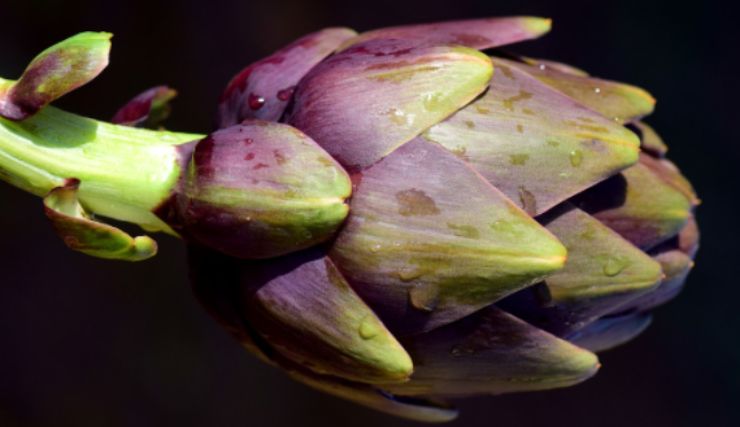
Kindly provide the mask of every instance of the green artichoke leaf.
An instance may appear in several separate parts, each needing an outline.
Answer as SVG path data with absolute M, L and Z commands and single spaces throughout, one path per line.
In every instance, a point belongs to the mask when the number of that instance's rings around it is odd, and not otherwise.
M 631 124 L 639 132 L 641 139 L 641 149 L 659 158 L 664 157 L 668 151 L 668 147 L 663 140 L 653 128 L 643 121 L 637 121 Z
M 465 316 L 562 268 L 566 255 L 565 249 L 557 239 L 456 156 L 438 145 L 416 138 L 364 171 L 353 176 L 357 184 L 353 196 L 351 213 L 332 247 L 330 255 L 355 289 L 396 332 L 411 333 L 432 329 Z
M 588 77 L 589 73 L 574 66 L 560 62 L 547 59 L 535 58 L 520 56 L 517 59 L 531 66 L 537 67 L 542 70 L 549 69 L 549 70 L 582 77 Z
M 168 204 L 157 213 L 186 238 L 219 250 L 232 256 L 243 258 L 263 258 L 280 255 L 312 246 L 330 239 L 346 217 L 349 209 L 346 200 L 351 192 L 351 182 L 345 170 L 310 138 L 295 128 L 284 124 L 259 120 L 247 120 L 241 124 L 215 132 L 197 143 L 186 172 L 183 187 Z
M 50 219 L 55 230 L 69 248 L 96 257 L 110 259 L 130 261 L 140 261 L 154 256 L 157 251 L 156 242 L 147 236 L 132 237 L 118 228 L 91 219 L 79 203 L 77 196 L 80 183 L 77 179 L 69 179 L 63 186 L 55 188 L 43 199 L 46 215 Z
M 491 306 L 456 322 L 426 333 L 408 337 L 402 341 L 414 360 L 416 368 L 411 380 L 405 383 L 383 386 L 393 393 L 404 395 L 426 395 L 455 397 L 541 390 L 565 387 L 578 383 L 594 375 L 600 366 L 597 357 L 592 353 L 530 325 L 498 308 Z
M 287 122 L 302 130 L 315 140 L 346 168 L 351 171 L 360 170 L 376 162 L 429 127 L 447 117 L 472 100 L 486 88 L 493 71 L 490 59 L 478 51 L 458 46 L 417 47 L 409 41 L 378 39 L 360 43 L 329 58 L 318 65 L 303 79 L 296 89 L 293 112 Z
M 567 95 L 591 109 L 614 121 L 621 123 L 629 123 L 649 114 L 654 110 L 655 99 L 644 90 L 632 85 L 590 77 L 586 77 L 530 65 L 499 58 L 497 61 L 502 61 L 513 67 L 518 68 Z
M 652 258 L 660 263 L 664 277 L 659 286 L 655 289 L 630 302 L 627 306 L 619 307 L 613 314 L 628 312 L 645 312 L 663 304 L 667 302 L 679 294 L 683 287 L 690 272 L 694 265 L 693 259 L 698 249 L 698 229 L 692 216 L 677 236 L 651 251 Z
M 517 17 L 504 17 L 463 20 L 382 28 L 362 33 L 358 36 L 348 40 L 341 46 L 340 50 L 371 40 L 382 39 L 401 39 L 415 42 L 420 45 L 443 45 L 454 44 L 480 50 L 492 48 L 532 39 L 539 37 L 549 32 L 551 25 L 551 20 L 546 18 L 523 16 Z
M 169 103 L 178 94 L 175 90 L 165 86 L 157 86 L 140 93 L 128 102 L 116 112 L 111 121 L 112 123 L 130 126 L 142 127 L 152 129 L 157 129 L 163 121 L 169 117 L 171 110 Z
M 694 264 L 693 260 L 686 254 L 679 250 L 668 250 L 655 255 L 654 259 L 660 263 L 664 276 L 664 278 L 656 289 L 632 302 L 627 307 L 623 307 L 621 311 L 635 311 L 644 312 L 657 307 L 667 302 L 677 296 L 682 289 L 691 270 Z
M 642 154 L 640 160 L 641 162 L 666 183 L 682 194 L 690 203 L 692 208 L 698 206 L 701 202 L 696 193 L 691 183 L 682 175 L 677 167 L 670 160 L 663 158 L 654 158 L 653 156 Z
M 328 28 L 304 36 L 269 56 L 245 68 L 232 78 L 221 97 L 219 104 L 217 121 L 219 128 L 235 125 L 246 119 L 259 119 L 271 121 L 278 121 L 291 100 L 294 88 L 298 83 L 312 68 L 329 55 L 342 43 L 356 36 L 356 32 L 347 28 Z
M 687 188 L 681 186 L 680 181 L 675 179 L 675 172 L 667 170 L 656 174 L 655 168 L 667 168 L 667 163 L 659 163 L 646 154 L 640 154 L 640 162 L 577 196 L 574 200 L 578 206 L 643 250 L 648 250 L 677 235 L 690 218 L 694 202 Z
M 407 380 L 413 369 L 413 364 L 407 353 L 376 315 L 353 290 L 329 258 L 321 250 L 315 249 L 259 262 L 239 261 L 241 284 L 241 313 L 248 324 L 264 337 L 274 349 L 288 359 L 314 372 L 366 383 L 401 382 Z
M 32 115 L 53 101 L 94 79 L 108 64 L 111 34 L 103 32 L 82 32 L 48 48 L 35 57 L 27 67 L 20 79 L 0 93 L 0 116 L 13 120 L 22 120 Z
M 488 91 L 481 97 L 445 121 L 432 127 L 423 134 L 424 138 L 438 143 L 467 161 L 481 174 L 511 199 L 516 201 L 531 215 L 538 215 L 572 196 L 634 164 L 638 160 L 639 138 L 629 130 L 589 109 L 517 68 L 508 66 L 494 58 L 495 72 Z
M 621 307 L 658 286 L 662 278 L 661 266 L 650 257 L 594 218 L 569 203 L 551 211 L 540 220 L 566 246 L 569 256 L 564 268 L 547 277 L 542 285 L 522 291 L 501 304 L 505 309 L 539 327 L 560 336 L 581 328 L 600 317 Z
M 574 344 L 594 352 L 602 352 L 618 346 L 633 339 L 639 335 L 650 325 L 652 318 L 651 314 L 641 313 L 612 317 L 606 317 L 599 319 L 580 330 L 576 331 L 568 336 L 567 339 Z

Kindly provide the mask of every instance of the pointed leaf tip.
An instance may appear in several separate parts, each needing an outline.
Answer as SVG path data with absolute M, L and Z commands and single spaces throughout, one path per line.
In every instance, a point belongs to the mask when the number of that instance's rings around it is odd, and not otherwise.
M 147 259 L 155 255 L 157 251 L 157 245 L 155 241 L 147 236 L 132 237 L 123 231 L 113 226 L 96 221 L 90 218 L 78 201 L 77 194 L 80 183 L 77 179 L 70 179 L 63 186 L 55 188 L 43 199 L 46 215 L 51 221 L 57 233 L 69 248 L 95 257 L 129 261 L 139 261 Z
M 23 120 L 55 100 L 94 79 L 108 64 L 112 33 L 100 32 L 82 32 L 48 48 L 33 59 L 17 82 L 0 95 L 0 116 L 13 120 Z
M 118 110 L 111 120 L 112 123 L 145 128 L 155 129 L 169 116 L 171 109 L 168 103 L 177 95 L 177 91 L 166 86 L 157 86 L 140 93 Z
M 390 391 L 404 395 L 436 395 L 454 397 L 542 390 L 571 386 L 593 376 L 599 368 L 598 358 L 592 353 L 533 326 L 492 305 L 458 321 L 426 333 L 411 336 L 401 341 L 415 360 L 416 369 L 409 382 L 386 386 Z
M 298 85 L 294 100 L 294 113 L 288 119 L 289 123 L 305 132 L 315 140 L 346 168 L 360 170 L 376 162 L 416 136 L 425 129 L 447 117 L 472 100 L 485 89 L 493 73 L 493 67 L 489 58 L 478 51 L 460 46 L 443 46 L 419 47 L 407 40 L 377 39 L 358 44 L 331 57 L 314 68 Z
M 356 32 L 347 28 L 329 28 L 306 35 L 269 56 L 250 65 L 237 74 L 230 82 L 222 95 L 218 109 L 218 124 L 220 129 L 237 124 L 245 119 L 259 119 L 273 121 L 279 120 L 292 98 L 295 86 L 312 68 L 335 50 L 341 43 L 356 36 Z
M 241 284 L 241 302 L 243 316 L 256 331 L 266 337 L 275 350 L 294 362 L 319 374 L 325 374 L 365 383 L 379 383 L 400 382 L 407 380 L 413 370 L 413 363 L 406 351 L 366 304 L 357 295 L 331 261 L 319 250 L 310 250 L 254 263 L 234 260 L 240 270 Z
M 359 174 L 363 177 L 355 189 L 350 216 L 331 249 L 331 256 L 358 294 L 370 304 L 396 333 L 409 334 L 432 329 L 465 316 L 562 268 L 566 257 L 566 250 L 558 240 L 457 157 L 440 146 L 416 138 Z
M 485 18 L 410 25 L 382 28 L 366 32 L 345 42 L 339 49 L 341 51 L 355 45 L 372 40 L 383 39 L 398 39 L 407 41 L 416 46 L 460 45 L 474 49 L 483 50 L 515 43 L 536 38 L 548 32 L 551 27 L 551 19 L 527 16 Z

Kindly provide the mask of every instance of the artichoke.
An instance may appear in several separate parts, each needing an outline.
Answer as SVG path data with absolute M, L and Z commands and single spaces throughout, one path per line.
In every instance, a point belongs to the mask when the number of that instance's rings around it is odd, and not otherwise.
M 538 37 L 550 29 L 550 20 L 531 17 L 508 17 L 386 28 L 358 34 L 347 28 L 330 28 L 306 36 L 244 69 L 230 81 L 218 103 L 217 129 L 208 136 L 166 131 L 158 127 L 175 92 L 158 86 L 136 96 L 108 123 L 76 116 L 47 104 L 91 80 L 107 65 L 110 33 L 80 33 L 40 53 L 17 81 L 0 80 L 0 178 L 43 198 L 45 213 L 68 247 L 96 257 L 134 261 L 154 256 L 158 246 L 149 236 L 134 236 L 97 218 L 103 216 L 180 237 L 188 244 L 193 290 L 206 309 L 252 353 L 311 387 L 398 416 L 434 422 L 451 420 L 457 413 L 443 398 L 540 390 L 570 386 L 593 376 L 600 366 L 595 353 L 626 342 L 648 327 L 651 310 L 679 293 L 698 247 L 698 229 L 692 213 L 698 200 L 690 184 L 665 156 L 667 146 L 641 118 L 652 112 L 655 99 L 638 87 L 592 77 L 573 66 L 506 53 L 501 46 Z

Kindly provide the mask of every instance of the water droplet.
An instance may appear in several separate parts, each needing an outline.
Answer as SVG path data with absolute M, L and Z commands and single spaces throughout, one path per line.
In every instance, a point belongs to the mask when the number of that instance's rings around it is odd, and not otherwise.
M 439 293 L 438 288 L 434 285 L 427 284 L 423 285 L 418 285 L 409 289 L 409 299 L 413 307 L 419 310 L 430 312 L 436 308 L 439 301 Z
M 361 338 L 367 340 L 371 339 L 375 337 L 381 333 L 380 328 L 377 321 L 375 320 L 373 315 L 368 314 L 361 320 L 358 332 Z
M 619 258 L 613 257 L 609 257 L 603 267 L 603 273 L 607 276 L 612 277 L 617 275 L 623 271 L 627 263 L 623 260 Z
M 262 97 L 252 93 L 252 94 L 249 95 L 248 99 L 248 103 L 249 107 L 253 110 L 258 110 L 263 107 L 265 103 L 265 99 Z
M 428 93 L 424 95 L 423 100 L 423 106 L 426 110 L 431 111 L 438 111 L 444 107 L 443 98 L 442 94 L 438 92 Z
M 295 87 L 296 86 L 292 86 L 281 90 L 277 93 L 277 98 L 282 101 L 288 101 L 294 93 Z
M 402 110 L 394 108 L 392 108 L 385 113 L 388 114 L 390 119 L 394 124 L 398 125 L 402 125 L 406 124 L 407 120 L 406 115 Z
M 381 249 L 381 245 L 379 244 L 375 244 L 371 246 L 370 250 L 372 253 L 376 253 Z
M 547 67 L 546 64 L 539 64 L 538 68 L 542 71 L 546 70 Z
M 594 87 L 594 92 L 597 94 L 601 93 L 601 89 L 597 87 L 595 89 Z
M 571 165 L 574 167 L 577 167 L 581 165 L 583 159 L 583 155 L 581 151 L 579 150 L 572 150 L 569 156 Z

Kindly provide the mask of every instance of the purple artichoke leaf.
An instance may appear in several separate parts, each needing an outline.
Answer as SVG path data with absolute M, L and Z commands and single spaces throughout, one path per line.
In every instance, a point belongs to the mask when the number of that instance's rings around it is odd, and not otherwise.
M 667 159 L 657 159 L 649 155 L 644 154 L 640 156 L 640 162 L 646 166 L 656 175 L 676 190 L 680 192 L 690 203 L 692 208 L 698 206 L 701 202 L 696 193 L 692 185 L 680 172 L 673 162 Z
M 639 313 L 622 316 L 610 317 L 605 317 L 597 320 L 586 327 L 570 334 L 567 339 L 574 344 L 594 352 L 602 352 L 616 347 L 633 339 L 643 332 L 650 324 L 652 320 L 652 315 L 644 313 Z
M 646 161 L 649 156 L 641 154 L 639 162 L 633 166 L 591 188 L 573 199 L 574 203 L 641 249 L 648 250 L 676 236 L 692 215 L 692 201 L 686 197 L 685 191 L 680 190 L 653 171 Z
M 236 260 L 239 269 L 240 295 L 242 317 L 278 352 L 293 362 L 319 374 L 330 375 L 364 383 L 387 383 L 405 381 L 413 370 L 413 363 L 406 352 L 371 309 L 360 299 L 320 247 L 283 257 L 257 262 Z
M 663 140 L 653 128 L 643 121 L 637 121 L 627 125 L 632 129 L 640 136 L 641 142 L 641 149 L 653 156 L 658 158 L 662 158 L 667 154 L 668 148 Z
M 339 45 L 356 35 L 355 31 L 345 28 L 329 28 L 305 36 L 267 57 L 245 68 L 231 80 L 221 97 L 218 110 L 218 127 L 223 128 L 237 124 L 246 119 L 261 119 L 271 121 L 279 120 L 292 98 L 294 88 L 305 74 L 326 57 L 330 55 Z
M 410 41 L 377 39 L 357 44 L 329 58 L 314 68 L 296 88 L 293 112 L 288 118 L 288 123 L 306 132 L 345 167 L 351 171 L 360 170 L 376 162 L 429 127 L 447 117 L 479 95 L 486 88 L 492 72 L 490 59 L 478 51 L 458 46 L 415 47 Z
M 594 375 L 600 366 L 595 355 L 535 327 L 495 307 L 491 306 L 456 322 L 423 334 L 407 337 L 401 341 L 415 360 L 415 370 L 409 382 L 384 386 L 392 392 L 403 395 L 427 395 L 451 397 L 543 390 L 569 386 L 580 382 Z
M 56 232 L 69 248 L 95 257 L 129 261 L 140 261 L 154 256 L 157 251 L 157 243 L 147 236 L 132 237 L 121 229 L 97 221 L 91 218 L 80 204 L 76 195 L 81 183 L 75 179 L 68 179 L 64 185 L 53 189 L 43 200 L 45 212 Z
M 494 60 L 495 71 L 488 92 L 445 121 L 433 126 L 422 135 L 425 139 L 438 143 L 467 161 L 481 174 L 511 199 L 516 201 L 532 215 L 538 215 L 572 196 L 635 163 L 639 152 L 639 139 L 626 128 L 592 111 L 522 71 Z
M 48 48 L 35 57 L 28 66 L 19 80 L 0 92 L 0 116 L 10 120 L 22 120 L 32 115 L 53 101 L 87 83 L 96 77 L 108 64 L 111 33 L 84 32 L 75 35 Z
M 547 70 L 582 77 L 588 77 L 589 73 L 571 65 L 560 62 L 547 59 L 535 58 L 520 56 L 516 59 L 528 65 L 539 68 L 541 70 Z
M 396 331 L 403 334 L 425 331 L 456 320 L 539 280 L 562 267 L 566 253 L 560 242 L 456 156 L 439 146 L 416 138 L 361 173 L 353 195 L 351 213 L 329 254 L 357 292 Z
M 338 163 L 305 134 L 287 125 L 259 120 L 253 120 L 215 132 L 196 144 L 181 190 L 157 213 L 186 238 L 233 256 L 243 258 L 262 258 L 280 255 L 312 246 L 331 238 L 342 223 L 348 212 L 346 201 L 351 192 L 351 183 L 348 176 Z
M 617 312 L 646 312 L 666 303 L 678 295 L 681 291 L 694 264 L 692 259 L 680 250 L 672 250 L 660 253 L 654 256 L 655 260 L 660 263 L 664 276 L 665 276 L 658 287 L 652 291 L 632 301 L 626 306 L 618 308 Z
M 506 63 L 513 67 L 520 69 L 609 119 L 621 123 L 628 123 L 650 114 L 654 110 L 655 99 L 643 89 L 627 84 L 590 77 L 585 77 L 537 66 L 532 66 L 509 60 L 498 58 L 497 61 Z
M 521 318 L 558 336 L 564 336 L 573 331 L 581 328 L 598 318 L 619 308 L 654 289 L 661 282 L 662 272 L 659 264 L 633 245 L 589 215 L 571 205 L 567 204 L 557 208 L 540 218 L 546 226 L 568 249 L 568 258 L 563 269 L 547 277 L 542 285 L 521 291 L 498 305 Z
M 169 103 L 177 94 L 175 90 L 165 86 L 158 86 L 149 89 L 137 95 L 117 111 L 110 122 L 130 126 L 158 129 L 161 123 L 169 117 L 171 110 Z
M 464 46 L 474 49 L 482 50 L 515 43 L 540 37 L 549 31 L 551 27 L 551 20 L 546 18 L 521 16 L 515 17 L 475 19 L 383 28 L 366 32 L 345 42 L 340 49 L 344 49 L 370 40 L 383 39 L 400 39 L 412 42 L 416 45 L 428 46 L 433 45 L 447 45 L 451 44 Z

